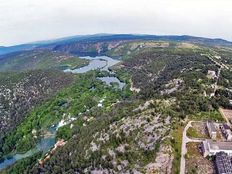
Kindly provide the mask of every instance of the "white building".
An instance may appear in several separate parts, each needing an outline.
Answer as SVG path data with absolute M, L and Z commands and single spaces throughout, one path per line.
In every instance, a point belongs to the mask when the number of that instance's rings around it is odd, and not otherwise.
M 212 70 L 208 70 L 207 77 L 210 79 L 215 79 L 217 77 L 216 72 Z
M 204 141 L 203 142 L 203 153 L 204 157 L 209 156 L 216 155 L 216 153 L 223 152 L 229 155 L 230 156 L 232 156 L 232 143 L 230 142 L 215 142 L 211 140 L 206 140 Z
M 209 134 L 212 139 L 216 139 L 217 137 L 217 131 L 215 127 L 213 122 L 207 121 L 207 127 Z

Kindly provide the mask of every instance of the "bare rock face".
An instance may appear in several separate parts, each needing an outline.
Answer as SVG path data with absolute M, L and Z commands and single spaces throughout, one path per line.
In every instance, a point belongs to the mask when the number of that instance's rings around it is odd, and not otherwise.
M 172 154 L 172 148 L 170 146 L 166 145 L 162 145 L 160 148 L 154 163 L 149 163 L 146 167 L 146 173 L 163 173 L 170 174 L 171 172 L 172 164 L 174 157 Z
M 162 115 L 163 114 L 154 113 L 153 109 L 144 108 L 145 110 L 138 114 L 137 114 L 132 117 L 126 117 L 109 125 L 109 127 L 101 131 L 94 134 L 89 150 L 86 150 L 86 157 L 91 156 L 91 154 L 97 152 L 101 155 L 101 159 L 103 163 L 108 163 L 110 167 L 111 171 L 103 168 L 100 166 L 95 166 L 93 173 L 111 173 L 109 172 L 118 173 L 129 173 L 133 170 L 133 173 L 144 173 L 145 170 L 147 174 L 158 171 L 162 173 L 169 173 L 171 172 L 173 156 L 172 155 L 172 147 L 165 145 L 163 145 L 162 140 L 167 136 L 170 129 L 170 117 Z M 157 144 L 161 144 L 160 148 L 157 149 Z M 91 168 L 86 168 L 87 172 Z M 131 156 L 134 156 L 132 161 Z M 147 157 L 143 154 L 147 154 Z

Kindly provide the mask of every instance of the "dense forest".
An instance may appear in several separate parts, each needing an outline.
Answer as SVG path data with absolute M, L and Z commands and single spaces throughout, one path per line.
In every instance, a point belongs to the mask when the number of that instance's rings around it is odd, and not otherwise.
M 1 143 L 4 134 L 18 126 L 21 122 L 32 109 L 43 102 L 51 96 L 56 94 L 56 92 L 68 85 L 72 83 L 73 79 L 72 75 L 68 75 L 58 71 L 49 71 L 51 70 L 43 71 L 37 70 L 33 71 L 18 73 L 7 72 L 5 73 L 0 73 L 0 109 L 1 107 L 0 116 L 0 125 L 1 123 L 0 131 L 1 129 L 0 137 Z

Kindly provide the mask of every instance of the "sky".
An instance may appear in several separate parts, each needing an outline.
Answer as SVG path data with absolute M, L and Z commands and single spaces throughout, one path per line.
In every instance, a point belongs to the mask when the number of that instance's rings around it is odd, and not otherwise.
M 232 41 L 232 0 L 0 0 L 0 46 L 6 46 L 43 40 L 66 37 L 66 36 L 90 34 L 103 33 L 119 33 L 142 34 L 169 35 L 189 35 L 216 38 L 222 38 Z

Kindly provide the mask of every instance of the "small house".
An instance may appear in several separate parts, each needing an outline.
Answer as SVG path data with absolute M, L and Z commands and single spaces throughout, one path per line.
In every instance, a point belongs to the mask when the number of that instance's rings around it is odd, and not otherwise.
M 217 131 L 213 122 L 209 121 L 207 121 L 207 127 L 210 137 L 215 140 L 217 137 Z

